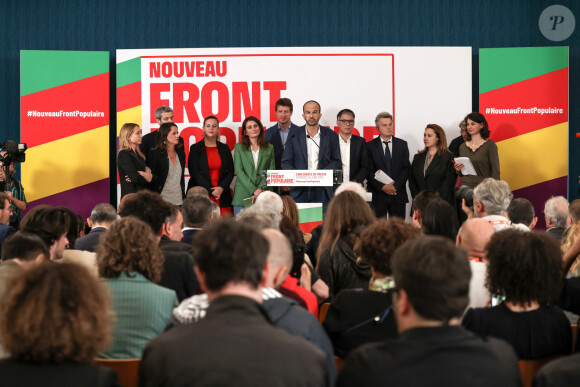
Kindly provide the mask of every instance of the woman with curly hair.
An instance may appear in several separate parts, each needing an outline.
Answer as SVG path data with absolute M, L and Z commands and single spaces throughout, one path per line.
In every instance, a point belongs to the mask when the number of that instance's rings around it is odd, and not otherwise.
M 571 336 L 570 323 L 560 308 L 552 304 L 559 296 L 562 286 L 561 270 L 562 266 L 562 255 L 558 243 L 549 235 L 545 233 L 523 231 L 514 229 L 505 229 L 494 234 L 487 246 L 487 273 L 486 286 L 492 296 L 506 298 L 501 304 L 490 308 L 469 309 L 464 317 L 463 324 L 466 328 L 481 336 L 493 336 L 504 340 L 512 345 L 520 359 L 538 359 L 560 354 L 569 354 L 571 347 Z
M 580 223 L 575 223 L 566 229 L 563 236 L 561 243 L 561 249 L 563 253 L 569 250 L 580 238 Z M 576 256 L 568 274 L 568 277 L 580 277 L 580 256 Z
M 323 326 L 333 344 L 335 356 L 345 357 L 353 350 L 363 344 L 398 337 L 396 322 L 392 310 L 392 297 L 394 284 L 391 267 L 391 258 L 395 250 L 406 241 L 422 235 L 421 229 L 396 217 L 387 220 L 383 218 L 366 228 L 360 236 L 359 252 L 362 259 L 370 265 L 372 276 L 367 289 L 347 290 L 342 292 L 334 299 L 329 308 Z
M 150 226 L 135 217 L 128 216 L 115 222 L 101 238 L 97 252 L 98 270 L 111 292 L 113 301 L 113 310 L 116 316 L 112 345 L 102 353 L 100 357 L 113 359 L 140 358 L 148 342 L 164 331 L 174 309 L 178 304 L 175 291 L 154 284 L 160 281 L 163 267 L 164 258 Z
M 101 380 L 100 386 L 121 386 L 114 371 L 91 364 L 95 356 L 111 341 L 110 298 L 106 287 L 85 268 L 77 264 L 65 263 L 59 264 L 43 263 L 38 265 L 31 265 L 8 282 L 7 291 L 0 307 L 0 341 L 11 357 L 0 361 L 0 384 L 4 386 L 94 386 L 96 380 Z
M 318 258 L 317 270 L 323 281 L 329 286 L 329 297 L 331 301 L 341 290 L 364 287 L 368 285 L 371 274 L 370 266 L 356 256 L 353 250 L 359 239 L 360 233 L 368 226 L 376 221 L 375 215 L 369 205 L 357 193 L 345 190 L 331 200 L 324 221 L 324 225 L 317 253 Z

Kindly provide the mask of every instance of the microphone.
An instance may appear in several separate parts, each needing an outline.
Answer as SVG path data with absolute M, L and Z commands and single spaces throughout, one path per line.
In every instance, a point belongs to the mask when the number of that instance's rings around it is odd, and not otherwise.
M 312 141 L 319 149 L 319 151 L 321 150 L 320 146 L 317 143 L 309 134 L 306 134 L 306 137 Z M 331 162 L 331 160 L 329 156 L 323 150 L 322 154 L 326 157 L 329 162 Z

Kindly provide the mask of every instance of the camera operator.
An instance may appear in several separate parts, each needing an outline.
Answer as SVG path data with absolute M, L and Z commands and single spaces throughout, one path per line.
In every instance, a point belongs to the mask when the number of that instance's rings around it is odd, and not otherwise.
M 10 219 L 9 225 L 17 229 L 21 218 L 21 211 L 27 209 L 27 204 L 23 188 L 20 181 L 13 176 L 15 172 L 14 163 L 10 162 L 11 163 L 7 166 L 2 165 L 0 169 L 0 186 L 7 196 L 10 203 L 10 209 L 12 212 Z M 5 157 L 8 153 L 5 151 L 0 152 L 0 156 Z M 8 172 L 8 177 L 7 179 L 6 172 Z

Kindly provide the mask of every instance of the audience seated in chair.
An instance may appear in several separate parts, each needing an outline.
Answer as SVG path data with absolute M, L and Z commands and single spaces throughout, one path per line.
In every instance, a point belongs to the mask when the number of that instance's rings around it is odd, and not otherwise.
M 392 308 L 392 296 L 395 285 L 392 275 L 391 264 L 391 257 L 395 250 L 407 240 L 414 238 L 422 234 L 419 228 L 396 217 L 388 220 L 382 218 L 362 232 L 360 239 L 360 257 L 370 265 L 373 275 L 367 289 L 343 290 L 331 303 L 323 326 L 333 343 L 335 355 L 344 358 L 353 350 L 363 344 L 398 337 L 397 329 Z
M 149 225 L 133 216 L 127 216 L 114 223 L 102 239 L 97 252 L 99 273 L 110 290 L 113 301 L 113 310 L 116 316 L 112 344 L 100 354 L 102 358 L 120 359 L 140 358 L 143 350 L 149 341 L 161 333 L 168 324 L 173 308 L 179 305 L 174 291 L 155 284 L 160 281 L 164 258 L 159 246 L 158 242 Z
M 96 354 L 107 346 L 111 339 L 110 300 L 106 287 L 102 284 L 82 266 L 70 263 L 56 264 L 44 263 L 31 266 L 10 280 L 6 295 L 0 307 L 0 340 L 12 357 L 0 361 L 0 385 L 13 387 L 44 386 L 89 386 L 100 380 L 99 386 L 107 387 L 120 386 L 115 371 L 91 364 Z
M 363 346 L 350 353 L 339 375 L 336 386 L 377 386 L 381 385 L 397 387 L 416 386 L 507 386 L 520 387 L 521 383 L 517 360 L 514 352 L 506 342 L 492 338 L 485 341 L 454 323 L 467 306 L 470 271 L 466 253 L 445 238 L 436 236 L 422 236 L 406 242 L 394 252 L 392 263 L 393 276 L 396 284 L 393 295 L 393 310 L 401 337 Z
M 561 288 L 561 279 L 562 257 L 558 244 L 552 237 L 544 233 L 508 229 L 498 232 L 492 236 L 487 246 L 487 288 L 491 294 L 506 297 L 503 302 L 491 308 L 478 308 L 468 310 L 463 320 L 463 325 L 478 335 L 500 338 L 510 343 L 520 359 L 540 359 L 552 356 L 570 354 L 571 338 L 570 323 L 561 309 L 552 303 L 558 298 Z

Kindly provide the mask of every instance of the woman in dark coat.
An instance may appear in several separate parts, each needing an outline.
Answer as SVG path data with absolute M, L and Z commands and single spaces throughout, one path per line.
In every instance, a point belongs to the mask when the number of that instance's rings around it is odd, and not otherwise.
M 134 123 L 125 123 L 121 129 L 119 136 L 119 150 L 117 160 L 118 171 L 121 187 L 121 198 L 129 193 L 137 192 L 142 189 L 146 189 L 148 184 L 152 181 L 152 176 L 150 168 L 146 166 L 145 157 L 139 148 L 142 140 L 142 132 L 139 126 Z
M 439 125 L 433 124 L 428 124 L 424 133 L 424 140 L 425 148 L 417 153 L 414 157 L 411 167 L 411 172 L 409 180 L 409 186 L 413 199 L 421 190 L 428 190 L 439 193 L 441 197 L 453 206 L 455 205 L 454 192 L 454 188 L 457 178 L 453 165 L 453 155 L 447 147 L 447 143 L 445 133 Z
M 185 153 L 182 145 L 179 141 L 179 135 L 177 125 L 173 123 L 164 123 L 160 126 L 157 138 L 157 143 L 150 153 L 147 163 L 151 170 L 153 177 L 150 186 L 153 191 L 160 193 L 164 200 L 175 205 L 182 205 L 185 194 L 184 172 L 185 166 Z
M 201 186 L 207 189 L 211 200 L 217 203 L 220 207 L 222 216 L 233 213 L 232 204 L 232 197 L 230 188 L 234 175 L 234 166 L 231 151 L 227 145 L 218 141 L 219 135 L 219 122 L 216 116 L 209 116 L 204 119 L 203 127 L 204 139 L 192 145 L 190 148 L 188 163 L 190 178 L 187 189 L 196 186 Z

